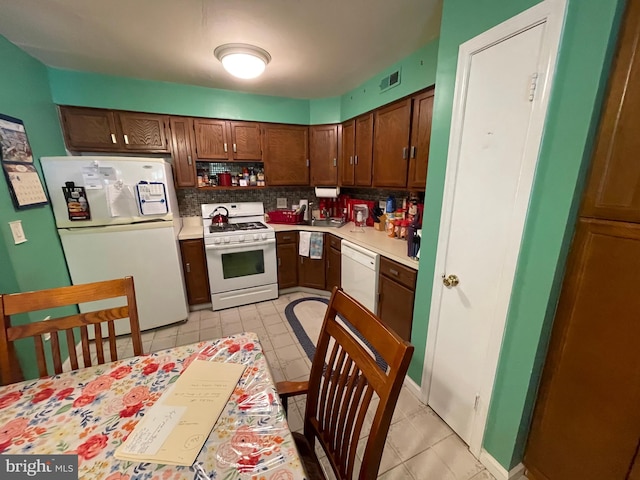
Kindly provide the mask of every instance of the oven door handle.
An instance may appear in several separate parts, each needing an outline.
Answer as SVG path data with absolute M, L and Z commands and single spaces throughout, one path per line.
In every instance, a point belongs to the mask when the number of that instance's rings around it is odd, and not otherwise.
M 277 243 L 275 239 L 268 239 L 258 242 L 252 242 L 246 243 L 242 242 L 225 244 L 213 244 L 205 245 L 205 250 L 223 250 L 237 248 L 253 246 L 259 247 L 264 245 L 273 244 Z

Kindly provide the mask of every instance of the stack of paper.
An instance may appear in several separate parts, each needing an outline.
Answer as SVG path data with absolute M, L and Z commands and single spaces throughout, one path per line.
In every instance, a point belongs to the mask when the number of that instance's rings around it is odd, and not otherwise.
M 151 407 L 126 440 L 115 452 L 115 457 L 122 460 L 186 466 L 192 465 L 218 419 L 245 368 L 243 364 L 211 362 L 196 359 L 165 394 Z

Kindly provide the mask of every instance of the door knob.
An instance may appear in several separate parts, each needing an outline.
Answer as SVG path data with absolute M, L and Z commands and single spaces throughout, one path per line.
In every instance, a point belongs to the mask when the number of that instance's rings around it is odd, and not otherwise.
M 455 275 L 449 275 L 447 278 L 444 273 L 442 276 L 442 282 L 444 286 L 449 287 L 456 287 L 459 283 L 459 278 Z

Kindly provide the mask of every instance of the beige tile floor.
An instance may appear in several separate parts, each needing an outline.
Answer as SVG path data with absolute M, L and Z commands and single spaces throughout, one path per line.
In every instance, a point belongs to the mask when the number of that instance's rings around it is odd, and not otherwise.
M 493 476 L 470 454 L 466 446 L 450 428 L 427 406 L 421 403 L 407 388 L 403 387 L 392 421 L 382 459 L 378 478 L 388 480 L 494 480 Z M 276 300 L 219 311 L 202 310 L 190 313 L 188 321 L 177 326 L 170 326 L 142 333 L 144 352 L 150 352 L 248 331 L 258 333 L 275 380 L 302 380 L 308 377 L 311 364 L 286 319 L 284 309 L 290 301 L 312 295 L 298 292 L 281 296 Z M 304 397 L 290 403 L 288 419 L 291 431 L 302 430 L 302 413 L 304 409 Z M 131 340 L 126 337 L 120 337 L 118 344 L 119 357 L 124 358 L 133 354 Z M 366 438 L 365 431 L 360 441 L 363 449 Z

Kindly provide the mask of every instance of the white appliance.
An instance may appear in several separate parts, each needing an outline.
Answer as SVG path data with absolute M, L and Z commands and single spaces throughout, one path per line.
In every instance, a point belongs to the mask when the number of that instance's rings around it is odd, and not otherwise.
M 377 302 L 379 259 L 380 255 L 343 239 L 341 245 L 341 282 L 343 290 L 357 300 L 373 313 L 377 313 Z
M 201 206 L 202 212 L 204 239 L 213 310 L 218 310 L 277 298 L 278 294 L 275 232 L 272 227 L 264 223 L 264 208 L 262 203 L 256 202 L 221 204 L 205 204 Z M 227 209 L 227 223 L 220 225 L 212 225 L 212 214 L 223 212 Z
M 41 163 L 59 234 L 73 285 L 133 275 L 141 331 L 185 320 L 188 316 L 188 311 L 177 236 L 181 227 L 170 164 L 161 158 L 84 156 L 80 157 L 42 157 Z M 81 311 L 118 305 L 118 299 L 87 304 L 79 306 Z M 127 320 L 116 321 L 116 334 L 129 333 L 129 324 Z

